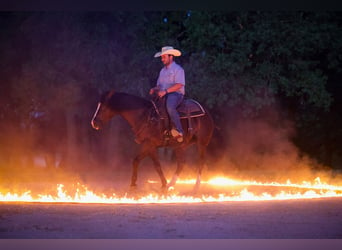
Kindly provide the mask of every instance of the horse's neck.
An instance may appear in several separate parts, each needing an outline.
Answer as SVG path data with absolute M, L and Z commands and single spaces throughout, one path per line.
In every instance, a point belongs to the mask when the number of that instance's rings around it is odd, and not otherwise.
M 134 133 L 136 133 L 140 128 L 147 120 L 146 114 L 146 110 L 142 109 L 141 110 L 123 111 L 119 114 L 123 117 L 123 119 L 127 121 Z
M 123 94 L 118 93 L 117 95 L 112 97 L 116 100 L 113 104 L 113 108 L 123 119 L 127 121 L 134 133 L 136 133 L 140 128 L 143 124 L 146 124 L 148 113 L 149 108 L 145 101 L 140 98 L 134 96 Z
M 122 111 L 120 114 L 128 123 L 132 128 L 136 128 L 137 127 L 141 125 L 139 124 L 143 121 L 144 115 L 144 111 L 142 110 L 134 110 L 132 111 Z

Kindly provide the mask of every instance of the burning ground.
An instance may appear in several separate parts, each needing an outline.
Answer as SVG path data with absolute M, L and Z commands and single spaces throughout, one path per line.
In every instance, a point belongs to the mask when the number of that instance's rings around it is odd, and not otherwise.
M 112 157 L 109 164 L 96 164 L 75 158 L 73 164 L 66 168 L 60 166 L 48 167 L 43 163 L 25 167 L 21 165 L 3 166 L 0 177 L 0 226 L 1 238 L 337 238 L 341 237 L 342 178 L 340 173 L 318 163 L 301 153 L 289 139 L 293 132 L 290 124 L 278 121 L 276 117 L 268 116 L 271 121 L 259 120 L 250 121 L 237 120 L 226 130 L 219 131 L 223 137 L 228 138 L 219 155 L 209 152 L 209 163 L 203 173 L 202 184 L 196 194 L 192 190 L 196 173 L 195 149 L 191 147 L 186 158 L 188 163 L 174 188 L 166 192 L 160 190 L 160 181 L 149 160 L 144 160 L 139 169 L 138 189 L 134 190 L 129 189 L 131 169 L 130 160 L 136 151 L 136 145 L 124 157 L 120 153 L 120 145 L 116 142 L 113 146 Z M 165 175 L 169 180 L 176 168 L 170 152 L 161 150 L 160 155 Z M 75 155 L 83 155 L 79 148 L 74 147 Z M 116 134 L 124 134 L 127 138 L 127 130 Z
M 166 193 L 161 191 L 157 174 L 152 171 L 145 171 L 140 174 L 139 189 L 129 190 L 129 171 L 112 173 L 95 171 L 81 176 L 57 170 L 38 169 L 17 179 L 16 186 L 10 178 L 2 184 L 2 190 L 7 189 L 7 193 L 2 191 L 0 207 L 0 226 L 1 238 L 78 239 L 94 238 L 129 239 L 135 238 L 158 239 L 174 239 L 178 238 L 197 239 L 203 238 L 212 239 L 245 239 L 264 238 L 268 239 L 291 238 L 305 238 L 309 239 L 324 238 L 341 238 L 342 226 L 342 186 L 337 184 L 340 177 L 331 175 L 309 181 L 297 183 L 263 182 L 264 175 L 251 181 L 225 177 L 204 179 L 198 193 L 192 193 L 194 179 L 181 179 L 174 189 Z M 172 174 L 174 166 L 166 166 L 166 174 Z M 183 174 L 191 176 L 194 170 L 189 169 Z M 141 167 L 148 169 L 149 163 Z M 9 193 L 17 195 L 9 197 Z

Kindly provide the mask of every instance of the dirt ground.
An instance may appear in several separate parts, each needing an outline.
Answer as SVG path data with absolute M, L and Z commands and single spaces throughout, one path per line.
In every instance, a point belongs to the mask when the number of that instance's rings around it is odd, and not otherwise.
M 325 198 L 323 199 L 279 201 L 260 201 L 190 204 L 127 204 L 114 205 L 92 204 L 76 204 L 0 203 L 0 239 L 7 239 L 342 239 L 342 198 Z

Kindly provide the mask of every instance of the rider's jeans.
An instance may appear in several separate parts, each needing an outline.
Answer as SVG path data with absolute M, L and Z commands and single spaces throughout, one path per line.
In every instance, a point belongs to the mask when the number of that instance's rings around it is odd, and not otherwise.
M 183 95 L 177 92 L 167 93 L 166 104 L 167 111 L 173 124 L 178 131 L 179 132 L 183 134 L 184 134 L 181 124 L 179 115 L 177 110 L 176 110 L 179 105 L 183 100 Z

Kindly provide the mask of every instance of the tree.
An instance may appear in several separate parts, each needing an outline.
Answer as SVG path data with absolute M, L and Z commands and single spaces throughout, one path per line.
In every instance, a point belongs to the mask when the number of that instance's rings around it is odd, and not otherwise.
M 154 86 L 161 66 L 160 60 L 153 58 L 153 54 L 166 44 L 182 50 L 182 57 L 177 58 L 186 70 L 187 96 L 198 100 L 210 109 L 218 126 L 224 126 L 233 115 L 242 112 L 244 117 L 257 117 L 262 115 L 264 110 L 275 105 L 282 106 L 282 116 L 291 116 L 304 137 L 296 142 L 305 149 L 305 141 L 317 134 L 322 134 L 322 128 L 329 129 L 325 120 L 337 121 L 337 128 L 340 123 L 338 103 L 341 93 L 337 93 L 341 74 L 341 16 L 339 12 L 329 12 L 207 11 L 168 11 L 136 12 L 118 11 L 114 12 L 21 12 L 0 13 L 2 34 L 1 33 L 0 47 L 3 52 L 0 70 L 2 74 L 0 116 L 2 122 L 11 120 L 14 127 L 19 128 L 24 123 L 29 123 L 33 112 L 44 112 L 53 118 L 58 113 L 65 129 L 65 136 L 71 149 L 80 145 L 80 159 L 89 148 L 87 143 L 95 138 L 88 125 L 99 95 L 104 90 L 113 89 L 148 97 L 148 89 Z M 5 128 L 0 131 L 1 143 L 8 142 Z M 316 137 L 317 143 L 329 140 L 320 136 Z

